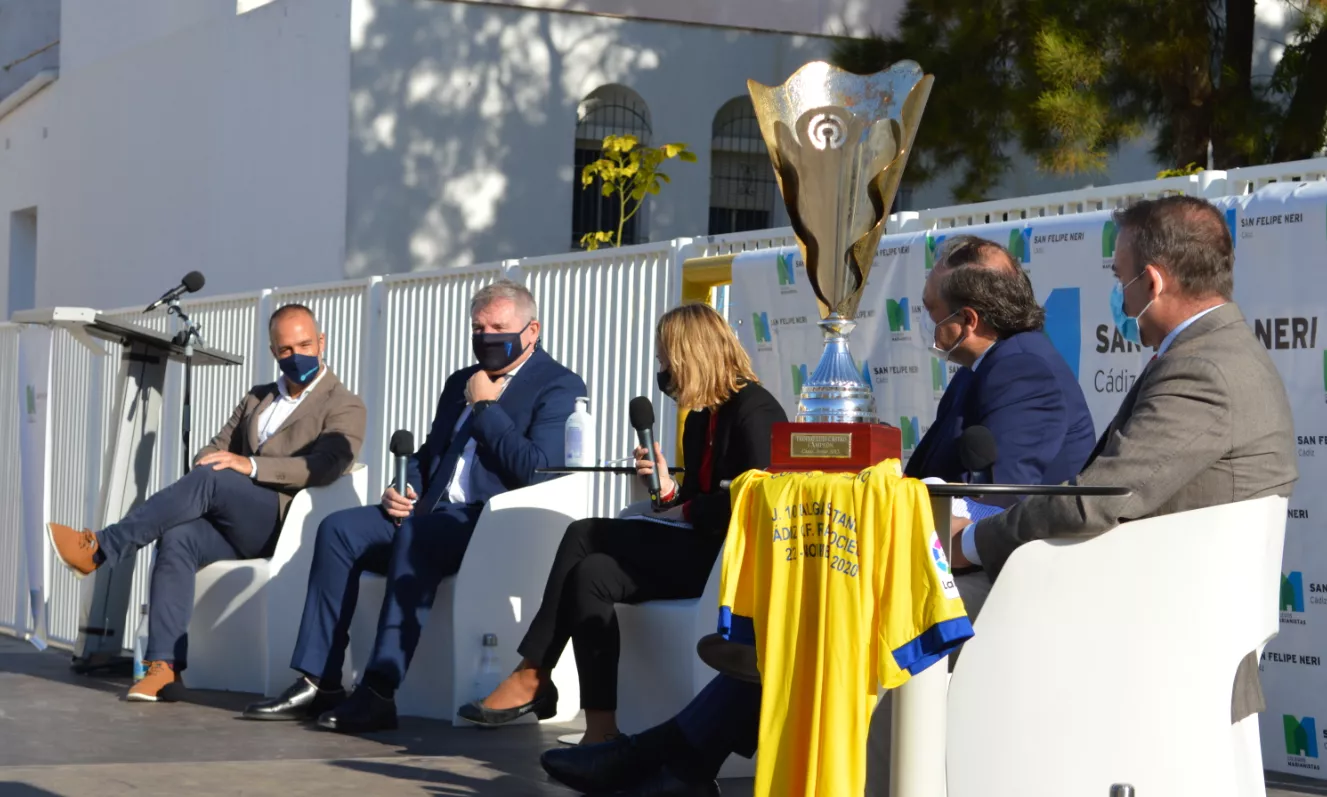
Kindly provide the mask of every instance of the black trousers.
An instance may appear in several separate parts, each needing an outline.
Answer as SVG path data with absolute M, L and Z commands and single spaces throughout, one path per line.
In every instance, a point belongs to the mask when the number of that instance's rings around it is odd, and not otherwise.
M 585 519 L 569 525 L 554 560 L 540 608 L 518 650 L 527 659 L 548 670 L 556 665 L 568 641 L 572 641 L 579 675 L 582 708 L 590 710 L 616 710 L 620 639 L 614 603 L 634 604 L 651 600 L 697 598 L 702 594 L 723 541 L 723 535 L 636 519 Z

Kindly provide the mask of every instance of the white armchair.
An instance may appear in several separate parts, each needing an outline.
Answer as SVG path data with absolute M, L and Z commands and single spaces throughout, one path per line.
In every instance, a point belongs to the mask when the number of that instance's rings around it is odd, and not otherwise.
M 303 489 L 292 499 L 272 558 L 219 562 L 205 567 L 197 574 L 195 604 L 189 628 L 189 665 L 182 675 L 189 688 L 276 694 L 292 680 L 289 665 L 300 624 L 317 527 L 330 512 L 365 505 L 368 473 L 365 465 L 358 464 L 330 486 Z
M 637 733 L 671 718 L 696 696 L 718 673 L 699 659 L 695 646 L 700 638 L 716 631 L 722 560 L 720 552 L 701 598 L 696 599 L 652 601 L 636 605 L 617 604 L 621 644 L 617 716 L 619 728 L 625 733 Z M 729 757 L 720 773 L 725 778 L 753 777 L 755 760 L 734 755 Z M 633 503 L 621 515 L 638 514 L 641 508 Z
M 571 474 L 493 497 L 482 512 L 456 576 L 442 582 L 407 676 L 396 695 L 399 712 L 407 715 L 453 720 L 458 707 L 483 695 L 473 694 L 473 680 L 481 653 L 483 634 L 497 634 L 500 669 L 506 674 L 521 660 L 516 648 L 540 605 L 553 558 L 569 523 L 589 516 L 592 498 L 591 474 Z M 354 682 L 358 681 L 369 661 L 385 589 L 385 578 L 367 573 L 361 578 L 360 597 L 350 632 Z M 566 722 L 579 712 L 579 688 L 574 659 L 569 650 L 552 673 L 560 695 L 557 715 L 549 721 Z
M 1131 783 L 1140 795 L 1249 797 L 1264 794 L 1256 717 L 1232 726 L 1230 716 L 1233 679 L 1239 662 L 1277 633 L 1279 584 L 1287 500 L 1267 498 L 1133 522 L 1088 541 L 1026 544 L 1009 561 L 984 606 L 975 633 L 960 655 L 948 689 L 947 778 L 949 797 L 1061 797 L 1065 795 L 1105 795 L 1112 783 Z

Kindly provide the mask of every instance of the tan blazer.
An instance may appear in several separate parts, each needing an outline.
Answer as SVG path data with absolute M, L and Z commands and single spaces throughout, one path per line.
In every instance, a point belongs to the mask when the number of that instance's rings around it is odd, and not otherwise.
M 304 487 L 330 485 L 350 468 L 361 448 L 366 428 L 366 410 L 363 401 L 353 393 L 328 369 L 304 400 L 260 448 L 258 444 L 258 420 L 262 413 L 280 394 L 276 382 L 255 386 L 246 394 L 215 438 L 196 455 L 195 460 L 213 451 L 226 451 L 255 459 L 258 464 L 256 482 L 279 492 L 279 514 L 284 519 L 292 497 Z
M 993 580 L 1010 555 L 1024 542 L 1055 537 L 1092 537 L 1129 521 L 1270 496 L 1290 496 L 1298 475 L 1291 409 L 1280 374 L 1233 301 L 1209 312 L 1179 334 L 1164 355 L 1149 363 L 1137 380 L 1075 482 L 1080 485 L 1115 485 L 1131 488 L 1131 495 L 1120 497 L 1033 497 L 977 525 L 975 541 L 984 569 Z M 1240 666 L 1235 686 L 1232 719 L 1237 720 L 1261 709 L 1263 702 L 1257 679 L 1257 656 L 1252 652 Z

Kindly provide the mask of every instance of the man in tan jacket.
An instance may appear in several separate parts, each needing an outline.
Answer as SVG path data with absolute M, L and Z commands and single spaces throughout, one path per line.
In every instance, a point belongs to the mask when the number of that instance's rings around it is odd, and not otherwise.
M 293 304 L 279 308 L 269 320 L 270 349 L 283 375 L 275 382 L 256 386 L 243 398 L 217 436 L 199 452 L 188 475 L 152 496 L 119 521 L 97 532 L 48 523 L 50 538 L 59 558 L 81 578 L 101 566 L 133 557 L 139 549 L 159 540 L 160 544 L 152 574 L 146 676 L 129 690 L 127 700 L 155 702 L 186 666 L 187 630 L 193 605 L 196 571 L 216 561 L 270 557 L 290 501 L 302 488 L 331 484 L 354 463 L 365 433 L 366 411 L 361 399 L 344 387 L 323 361 L 325 340 L 310 309 Z

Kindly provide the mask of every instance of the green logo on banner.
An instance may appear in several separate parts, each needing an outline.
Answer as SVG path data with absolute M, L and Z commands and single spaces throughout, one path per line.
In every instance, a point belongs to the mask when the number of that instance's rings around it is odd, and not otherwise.
M 941 243 L 945 240 L 946 236 L 944 235 L 933 236 L 928 233 L 925 240 L 925 268 L 928 272 L 934 267 L 937 252 Z
M 1304 612 L 1302 574 L 1299 570 L 1288 573 L 1283 573 L 1280 590 L 1280 611 L 1289 612 Z
M 943 392 L 947 387 L 947 380 L 948 374 L 946 364 L 935 358 L 931 358 L 933 389 L 936 392 Z
M 1317 758 L 1316 741 L 1316 722 L 1314 718 L 1308 716 L 1298 719 L 1291 715 L 1283 715 L 1283 721 L 1286 753 L 1293 756 Z
M 35 392 L 32 385 L 26 385 L 26 411 L 28 415 L 33 416 L 36 414 L 36 407 Z
M 768 343 L 772 341 L 772 336 L 766 311 L 752 314 L 754 332 L 757 343 Z
M 905 416 L 900 418 L 900 424 L 902 443 L 902 448 L 906 450 L 916 449 L 920 437 L 918 417 L 914 416 L 910 418 Z
M 777 262 L 778 280 L 780 286 L 794 285 L 795 261 L 793 253 L 782 253 L 777 256 Z
M 904 297 L 897 300 L 893 299 L 887 299 L 887 312 L 889 327 L 891 332 L 909 331 L 911 327 L 908 299 Z
M 791 367 L 794 396 L 800 396 L 803 384 L 808 379 L 807 367 L 804 363 L 800 365 L 794 365 Z
M 1010 252 L 1016 260 L 1022 260 L 1022 248 L 1023 238 L 1020 230 L 1015 229 L 1010 231 L 1008 238 L 1008 248 Z
M 1116 224 L 1113 220 L 1107 220 L 1104 225 L 1102 235 L 1102 255 L 1103 259 L 1109 259 L 1114 257 L 1118 232 Z

